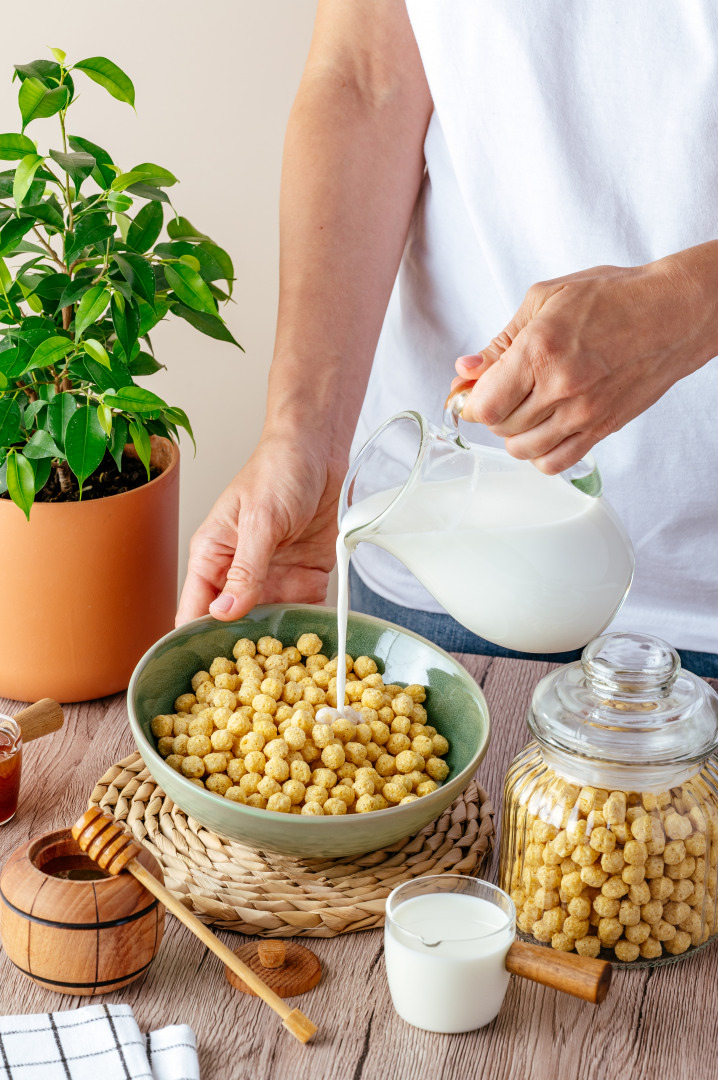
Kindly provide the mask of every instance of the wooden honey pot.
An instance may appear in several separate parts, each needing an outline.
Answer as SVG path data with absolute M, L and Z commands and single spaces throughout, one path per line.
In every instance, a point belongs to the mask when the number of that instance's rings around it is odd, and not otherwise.
M 163 936 L 165 907 L 129 874 L 110 876 L 82 851 L 68 828 L 38 836 L 17 849 L 5 864 L 0 879 L 0 941 L 11 962 L 28 977 L 45 988 L 74 995 L 92 996 L 116 990 L 142 976 L 157 953 Z M 136 858 L 160 882 L 164 881 L 160 865 L 144 848 Z

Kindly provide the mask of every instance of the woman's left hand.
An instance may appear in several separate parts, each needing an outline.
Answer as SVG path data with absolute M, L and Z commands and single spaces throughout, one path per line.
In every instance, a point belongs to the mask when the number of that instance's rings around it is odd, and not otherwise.
M 530 459 L 544 473 L 555 474 L 578 462 L 599 440 L 616 431 L 657 401 L 676 382 L 699 368 L 718 353 L 718 242 L 707 243 L 637 268 L 604 266 L 533 285 L 510 324 L 479 354 L 459 358 L 455 367 L 462 378 L 478 380 L 464 404 L 463 419 L 483 423 L 494 433 L 505 438 L 506 450 L 518 459 Z

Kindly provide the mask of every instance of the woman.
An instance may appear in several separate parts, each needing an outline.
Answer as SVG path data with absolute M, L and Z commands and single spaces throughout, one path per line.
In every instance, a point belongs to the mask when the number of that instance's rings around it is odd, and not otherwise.
M 631 594 L 614 625 L 657 634 L 677 645 L 693 671 L 718 675 L 718 553 L 713 472 L 718 440 L 712 409 L 718 393 L 718 240 L 718 11 L 710 0 L 639 0 L 589 5 L 527 0 L 321 0 L 310 54 L 288 126 L 282 184 L 280 306 L 264 431 L 255 453 L 220 498 L 193 540 L 178 623 L 210 610 L 218 619 L 237 619 L 258 602 L 321 602 L 333 562 L 338 492 L 350 455 L 389 414 L 412 407 L 437 421 L 452 374 L 478 380 L 464 411 L 472 440 L 497 443 L 549 474 L 564 470 L 595 446 L 607 492 L 632 537 L 638 562 Z M 413 626 L 450 649 L 507 654 L 458 627 L 404 569 L 367 544 L 353 558 L 352 606 Z

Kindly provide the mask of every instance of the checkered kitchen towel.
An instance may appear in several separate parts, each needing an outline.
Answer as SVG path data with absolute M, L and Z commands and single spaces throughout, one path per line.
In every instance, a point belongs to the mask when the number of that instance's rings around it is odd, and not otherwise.
M 78 1009 L 47 1014 L 0 1016 L 0 1080 L 141 1080 L 199 1080 L 199 1069 L 194 1031 L 187 1025 L 175 1025 L 142 1035 L 129 1005 L 94 1005 Z

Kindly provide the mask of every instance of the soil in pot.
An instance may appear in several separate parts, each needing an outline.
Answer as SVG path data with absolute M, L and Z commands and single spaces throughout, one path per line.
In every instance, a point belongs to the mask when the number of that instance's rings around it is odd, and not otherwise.
M 112 456 L 107 451 L 100 466 L 84 484 L 82 490 L 82 501 L 103 498 L 130 491 L 142 486 L 148 482 L 146 468 L 136 457 L 124 452 L 122 460 L 122 472 L 118 469 Z M 35 502 L 80 502 L 78 481 L 68 468 L 70 489 L 67 493 L 62 491 L 57 470 L 53 469 L 46 485 L 35 497 Z M 161 475 L 162 469 L 150 464 L 150 481 Z M 3 493 L 0 497 L 10 499 L 9 494 Z

